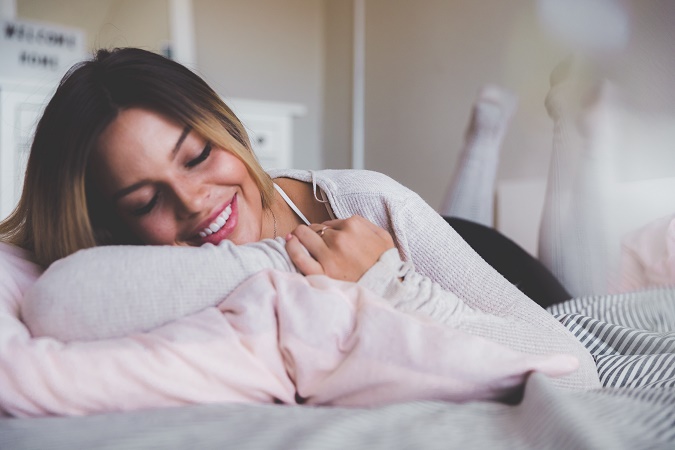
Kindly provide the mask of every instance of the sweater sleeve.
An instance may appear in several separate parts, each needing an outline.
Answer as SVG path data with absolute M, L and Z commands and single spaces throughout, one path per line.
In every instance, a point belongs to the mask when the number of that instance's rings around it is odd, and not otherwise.
M 332 183 L 326 185 L 333 206 L 342 218 L 357 214 L 388 230 L 392 235 L 402 260 L 412 263 L 416 272 L 429 278 L 460 298 L 470 307 L 498 315 L 508 314 L 517 302 L 533 303 L 482 259 L 440 215 L 417 194 L 384 174 L 367 171 L 335 171 L 324 176 Z
M 393 248 L 385 252 L 375 264 L 359 279 L 358 284 L 385 299 L 392 307 L 403 312 L 426 316 L 442 324 L 449 326 L 456 326 L 464 314 L 474 312 L 462 300 L 453 293 L 444 289 L 432 280 L 414 271 L 411 263 L 402 261 L 399 256 L 397 250 Z
M 264 269 L 276 269 L 293 272 L 297 271 L 287 255 L 283 238 L 238 246 L 226 240 L 217 246 L 207 245 L 200 247 L 136 246 L 119 246 L 99 247 L 80 251 L 52 264 L 26 293 L 21 310 L 22 319 L 33 336 L 50 336 L 63 341 L 100 339 L 125 336 L 133 332 L 145 331 L 220 303 L 235 288 L 250 276 Z
M 442 288 L 450 291 L 465 302 L 468 307 L 487 314 L 486 316 L 471 314 L 465 316 L 461 329 L 493 340 L 517 350 L 535 354 L 566 353 L 576 356 L 581 363 L 578 371 L 555 382 L 561 386 L 577 388 L 593 388 L 599 385 L 597 372 L 594 361 L 587 349 L 559 322 L 519 290 L 487 263 L 469 246 L 445 220 L 416 194 L 411 194 L 404 200 L 393 199 L 399 204 L 389 206 L 400 252 L 414 264 L 416 271 L 438 283 Z M 483 320 L 489 317 L 502 320 Z
M 424 283 L 436 283 L 435 289 L 442 289 L 448 293 L 428 296 L 420 295 L 412 302 L 398 303 L 398 307 L 408 308 L 415 304 L 417 311 L 443 321 L 445 316 L 451 318 L 453 325 L 472 334 L 493 340 L 513 349 L 533 354 L 565 353 L 575 355 L 580 362 L 579 371 L 555 381 L 558 386 L 573 388 L 592 388 L 600 386 L 594 361 L 587 349 L 559 322 L 514 286 L 479 256 L 440 215 L 417 194 L 386 176 L 365 171 L 351 171 L 344 174 L 330 174 L 333 191 L 329 192 L 331 204 L 343 218 L 358 213 L 392 233 L 401 259 L 414 267 L 414 272 L 428 281 L 419 281 L 418 287 L 432 286 Z M 460 314 L 454 309 L 458 299 L 468 308 Z M 394 298 L 385 294 L 387 301 Z M 461 316 L 460 323 L 455 322 Z

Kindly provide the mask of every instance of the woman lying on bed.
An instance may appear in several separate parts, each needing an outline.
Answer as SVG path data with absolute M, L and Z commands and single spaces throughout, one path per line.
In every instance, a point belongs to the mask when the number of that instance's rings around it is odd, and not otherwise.
M 39 265 L 51 266 L 26 295 L 21 315 L 34 336 L 48 335 L 67 341 L 118 337 L 153 328 L 220 303 L 227 294 L 252 275 L 264 269 L 297 270 L 306 275 L 322 274 L 361 284 L 388 300 L 397 309 L 422 315 L 520 351 L 537 354 L 568 353 L 580 360 L 579 370 L 558 380 L 559 385 L 585 389 L 599 385 L 594 365 L 586 349 L 554 319 L 489 267 L 422 198 L 383 175 L 366 171 L 318 171 L 282 170 L 265 174 L 253 155 L 244 127 L 213 90 L 191 71 L 161 56 L 135 49 L 100 51 L 95 58 L 76 67 L 64 78 L 37 126 L 19 207 L 0 227 L 2 240 L 31 251 Z

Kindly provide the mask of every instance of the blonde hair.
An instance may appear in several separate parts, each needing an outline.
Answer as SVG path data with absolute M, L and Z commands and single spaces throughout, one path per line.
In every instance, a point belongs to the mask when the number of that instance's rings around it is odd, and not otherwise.
M 99 245 L 141 243 L 125 229 L 109 204 L 100 197 L 89 174 L 89 160 L 100 135 L 121 110 L 132 107 L 142 107 L 153 110 L 184 126 L 188 126 L 205 139 L 237 156 L 245 165 L 260 190 L 263 208 L 270 208 L 274 191 L 272 180 L 260 165 L 251 149 L 249 138 L 239 119 L 214 91 L 198 76 L 183 66 L 159 55 L 135 48 L 99 50 L 93 59 L 76 65 L 65 75 L 47 106 L 37 126 L 28 162 L 23 189 L 18 205 L 8 218 L 0 223 L 0 240 L 16 245 L 33 252 L 35 261 L 44 266 L 79 250 Z

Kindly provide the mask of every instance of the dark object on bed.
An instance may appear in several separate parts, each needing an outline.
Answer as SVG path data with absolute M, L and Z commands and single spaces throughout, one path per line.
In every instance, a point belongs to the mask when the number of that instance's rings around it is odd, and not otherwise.
M 494 229 L 480 224 L 456 217 L 443 217 L 471 247 L 489 264 L 526 295 L 544 308 L 573 298 L 546 267 L 514 242 Z

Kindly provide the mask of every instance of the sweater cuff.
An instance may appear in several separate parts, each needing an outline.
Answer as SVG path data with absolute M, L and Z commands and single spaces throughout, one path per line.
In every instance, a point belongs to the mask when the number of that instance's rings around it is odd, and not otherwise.
M 401 280 L 407 273 L 410 269 L 409 265 L 401 261 L 397 248 L 391 248 L 382 254 L 377 262 L 358 280 L 357 284 L 366 288 L 389 301 L 401 296 L 405 295 L 405 289 Z

